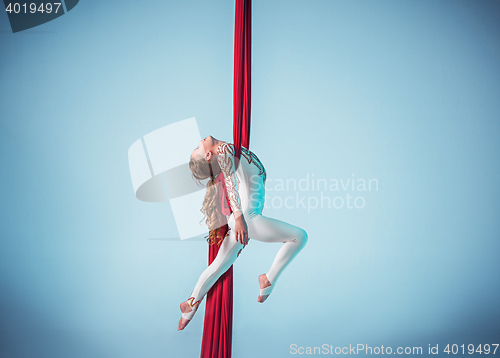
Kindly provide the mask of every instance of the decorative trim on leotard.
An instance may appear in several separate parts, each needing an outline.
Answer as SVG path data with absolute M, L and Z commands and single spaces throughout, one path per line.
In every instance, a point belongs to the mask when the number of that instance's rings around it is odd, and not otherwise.
M 267 174 L 263 165 L 257 156 L 252 152 L 246 148 L 245 147 L 241 147 L 241 151 L 242 155 L 246 158 L 249 164 L 254 163 L 252 164 L 256 165 L 259 170 L 259 176 L 263 176 L 263 180 L 265 183 Z
M 225 180 L 229 202 L 233 212 L 237 211 L 241 211 L 241 202 L 238 190 L 239 181 L 235 173 L 235 160 L 234 156 L 235 152 L 233 144 L 223 143 L 217 148 L 217 159 Z M 263 165 L 256 155 L 245 147 L 241 147 L 241 155 L 247 160 L 249 164 L 254 164 L 259 170 L 259 176 L 263 176 L 263 181 L 265 182 L 267 174 Z
M 233 212 L 241 211 L 241 202 L 240 197 L 238 191 L 238 179 L 235 172 L 234 151 L 234 147 L 226 143 L 223 143 L 218 147 L 217 152 L 217 159 L 221 170 L 224 176 L 227 190 L 228 197 L 231 208 Z
M 193 303 L 194 299 L 195 299 L 194 297 L 190 297 L 186 302 L 188 303 L 193 310 L 196 310 L 201 302 L 201 300 L 199 300 Z M 196 309 L 195 307 L 196 304 Z

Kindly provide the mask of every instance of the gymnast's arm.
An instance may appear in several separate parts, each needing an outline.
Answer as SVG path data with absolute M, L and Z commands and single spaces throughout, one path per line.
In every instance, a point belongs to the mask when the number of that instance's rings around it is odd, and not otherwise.
M 241 244 L 246 245 L 248 241 L 247 225 L 242 212 L 241 206 L 241 202 L 238 190 L 238 181 L 236 175 L 235 167 L 234 147 L 227 144 L 228 143 L 222 143 L 217 150 L 217 160 L 224 177 L 229 201 L 235 220 L 235 232 L 236 240 L 240 242 Z

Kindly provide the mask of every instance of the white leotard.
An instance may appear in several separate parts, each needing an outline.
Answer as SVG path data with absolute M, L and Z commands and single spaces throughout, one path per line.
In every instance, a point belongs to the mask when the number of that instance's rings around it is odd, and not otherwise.
M 262 211 L 264 207 L 266 170 L 256 155 L 242 146 L 240 164 L 235 171 L 234 145 L 223 142 L 217 149 L 217 160 L 224 176 L 229 202 L 233 213 L 241 210 L 247 224 L 249 238 L 265 242 L 279 242 L 283 243 L 266 275 L 272 286 L 276 285 L 277 280 L 288 265 L 302 249 L 307 241 L 307 233 L 302 229 L 282 221 L 263 216 Z M 217 280 L 235 261 L 244 247 L 235 237 L 235 220 L 232 213 L 228 218 L 229 232 L 223 241 L 216 257 L 213 261 L 201 275 L 188 301 L 193 309 L 196 310 L 203 297 Z
M 253 215 L 262 213 L 265 197 L 265 188 L 266 172 L 264 167 L 257 156 L 252 152 L 244 147 L 241 148 L 240 164 L 235 172 L 236 164 L 234 154 L 234 147 L 232 144 L 224 143 L 217 148 L 217 160 L 225 179 L 225 182 L 230 205 L 233 212 L 240 211 Z

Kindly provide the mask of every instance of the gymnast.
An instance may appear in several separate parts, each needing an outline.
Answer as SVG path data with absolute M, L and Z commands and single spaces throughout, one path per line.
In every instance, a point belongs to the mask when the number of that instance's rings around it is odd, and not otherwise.
M 268 272 L 259 276 L 260 294 L 257 301 L 263 303 L 273 291 L 278 279 L 284 270 L 307 243 L 307 233 L 302 229 L 285 222 L 263 216 L 262 212 L 264 205 L 266 172 L 264 167 L 256 155 L 245 147 L 241 147 L 241 159 L 238 166 L 234 153 L 235 149 L 233 145 L 209 136 L 199 142 L 199 146 L 193 150 L 189 164 L 190 169 L 194 178 L 199 181 L 211 178 L 207 184 L 207 191 L 201 211 L 204 213 L 207 225 L 211 231 L 209 241 L 217 242 L 217 236 L 211 234 L 227 222 L 229 229 L 222 242 L 216 257 L 200 276 L 190 297 L 179 305 L 182 313 L 178 326 L 178 330 L 183 330 L 193 317 L 205 295 L 218 279 L 223 274 L 229 269 L 248 242 L 249 238 L 264 242 L 283 242 Z M 222 173 L 232 213 L 227 217 L 222 214 L 217 190 L 216 177 Z

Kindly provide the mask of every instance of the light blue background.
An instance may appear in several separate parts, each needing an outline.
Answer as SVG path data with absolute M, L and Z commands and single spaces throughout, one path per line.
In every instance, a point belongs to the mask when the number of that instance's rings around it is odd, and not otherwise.
M 266 272 L 279 246 L 251 242 L 235 265 L 233 357 L 289 357 L 291 344 L 305 346 L 362 344 L 397 347 L 435 345 L 500 343 L 499 217 L 500 43 L 500 1 L 283 1 L 253 1 L 252 148 L 265 165 L 270 179 L 335 178 L 378 179 L 379 189 L 361 193 L 367 202 L 363 209 L 267 208 L 265 214 L 305 228 L 310 242 L 279 280 L 279 284 L 265 305 L 257 304 L 259 274 Z M 199 357 L 204 311 L 200 311 L 184 332 L 176 332 L 180 302 L 186 299 L 207 262 L 207 245 L 203 241 L 183 242 L 152 239 L 177 237 L 170 205 L 141 202 L 134 197 L 126 153 L 133 142 L 154 129 L 195 116 L 203 136 L 211 134 L 226 141 L 232 140 L 233 3 L 229 1 L 81 1 L 70 13 L 34 29 L 12 35 L 6 13 L 0 14 L 0 184 L 2 200 L 0 258 L 0 357 Z M 283 199 L 294 192 L 268 192 Z

